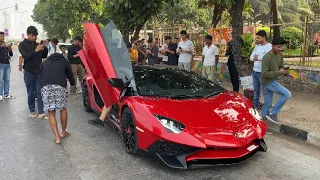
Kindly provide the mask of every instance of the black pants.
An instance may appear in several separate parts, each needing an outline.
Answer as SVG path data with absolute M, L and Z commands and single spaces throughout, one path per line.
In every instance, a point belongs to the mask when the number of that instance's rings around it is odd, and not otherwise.
M 229 72 L 232 85 L 233 85 L 233 91 L 238 92 L 239 92 L 239 77 L 237 69 L 235 64 L 231 64 L 229 65 L 228 66 Z

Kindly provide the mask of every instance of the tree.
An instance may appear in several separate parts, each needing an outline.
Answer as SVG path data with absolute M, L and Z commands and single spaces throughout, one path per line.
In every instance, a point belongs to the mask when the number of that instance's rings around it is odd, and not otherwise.
M 224 2 L 219 0 L 199 0 L 198 4 L 200 5 L 198 6 L 203 8 L 206 7 L 212 7 L 213 11 L 213 14 L 211 20 L 211 27 L 215 29 L 221 20 L 223 13 L 227 9 L 229 4 L 228 2 Z
M 307 0 L 277 0 L 277 13 L 278 21 L 281 23 L 287 23 L 298 22 L 303 21 L 305 16 L 312 16 L 313 14 L 311 7 L 314 7 L 307 2 L 312 0 L 305 1 Z M 271 7 L 271 1 L 269 0 L 250 0 L 249 3 L 250 3 L 253 10 L 253 13 L 251 14 L 254 23 L 259 22 L 263 24 L 269 24 L 271 19 L 270 15 L 272 15 L 272 13 L 270 13 Z M 272 8 L 272 11 L 276 9 Z
M 44 29 L 47 33 L 49 37 L 53 37 L 60 38 L 64 40 L 69 37 L 69 28 L 76 34 L 82 34 L 83 30 L 83 22 L 96 22 L 101 19 L 105 15 L 103 9 L 104 0 L 68 0 L 64 1 L 56 0 L 39 0 L 35 5 L 35 7 L 33 11 L 34 15 L 32 17 L 36 23 L 42 24 Z
M 236 0 L 238 1 L 231 2 L 231 7 L 229 10 L 230 16 L 231 14 L 232 33 L 233 41 L 232 45 L 233 55 L 239 74 L 239 76 L 242 76 L 249 75 L 251 72 L 248 67 L 248 63 L 242 59 L 241 48 L 241 37 L 243 33 L 243 19 L 242 15 L 245 2 L 245 0 Z
M 138 0 L 140 1 L 132 0 L 110 0 L 106 5 L 106 10 L 109 18 L 113 20 L 121 31 L 124 37 L 125 42 L 129 42 L 129 34 L 134 32 L 134 37 L 138 37 L 140 30 L 142 29 L 146 22 L 156 15 L 165 7 L 166 3 L 175 3 L 175 0 Z
M 169 3 L 167 3 L 161 13 L 159 13 L 157 17 L 160 21 L 161 19 L 161 24 L 173 25 L 184 24 L 192 24 L 195 26 L 206 28 L 206 29 L 211 27 L 211 25 L 207 23 L 209 22 L 212 16 L 212 13 L 209 7 L 200 7 L 198 6 L 199 0 L 181 0 L 173 6 Z

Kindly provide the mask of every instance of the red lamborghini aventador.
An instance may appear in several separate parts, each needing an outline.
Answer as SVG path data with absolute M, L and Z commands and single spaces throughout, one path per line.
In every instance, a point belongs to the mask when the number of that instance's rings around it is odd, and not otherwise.
M 260 151 L 266 151 L 267 147 L 263 139 L 267 129 L 267 125 L 262 119 L 257 110 L 253 109 L 250 101 L 239 93 L 229 91 L 195 73 L 168 66 L 132 66 L 129 57 L 126 45 L 113 22 L 109 22 L 105 27 L 101 28 L 95 24 L 89 23 L 85 24 L 86 31 L 84 37 L 83 50 L 79 54 L 87 70 L 84 82 L 85 88 L 83 95 L 83 102 L 86 111 L 100 112 L 103 106 L 114 106 L 112 111 L 107 120 L 121 135 L 125 150 L 130 154 L 136 154 L 141 150 L 146 152 L 170 167 L 183 169 L 197 166 L 201 166 L 240 163 Z

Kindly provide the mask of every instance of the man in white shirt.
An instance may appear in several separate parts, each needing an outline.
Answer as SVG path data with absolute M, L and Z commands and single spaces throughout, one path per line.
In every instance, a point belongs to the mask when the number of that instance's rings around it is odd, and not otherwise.
M 177 52 L 178 55 L 179 53 L 178 67 L 186 70 L 189 71 L 191 70 L 191 64 L 193 64 L 193 58 L 194 46 L 193 42 L 189 40 L 187 36 L 187 32 L 184 30 L 183 29 L 180 33 L 182 41 L 178 43 Z
M 253 79 L 254 95 L 254 105 L 256 108 L 260 108 L 262 107 L 260 103 L 260 93 L 261 85 L 260 80 L 262 68 L 262 60 L 265 54 L 272 50 L 272 44 L 268 42 L 267 43 L 266 37 L 267 39 L 267 34 L 263 29 L 262 31 L 258 31 L 256 34 L 256 44 L 257 44 L 252 53 L 250 57 L 250 60 L 254 62 L 253 72 L 252 75 Z
M 61 53 L 61 51 L 58 45 L 57 45 L 59 42 L 57 38 L 53 38 L 50 44 L 51 44 L 51 47 L 48 53 L 48 57 L 53 54 L 56 53 Z
M 217 47 L 213 44 L 212 43 L 212 37 L 211 35 L 207 35 L 205 38 L 206 45 L 203 49 L 202 58 L 202 65 L 203 63 L 202 70 L 202 75 L 206 78 L 212 81 L 217 80 L 217 76 L 216 78 L 217 72 L 217 65 L 219 58 L 219 51 Z
M 166 64 L 168 61 L 168 57 L 165 50 L 168 46 L 166 42 L 161 46 L 160 51 L 160 52 L 163 56 L 162 62 L 164 62 Z M 165 36 L 165 40 L 167 41 L 168 36 Z

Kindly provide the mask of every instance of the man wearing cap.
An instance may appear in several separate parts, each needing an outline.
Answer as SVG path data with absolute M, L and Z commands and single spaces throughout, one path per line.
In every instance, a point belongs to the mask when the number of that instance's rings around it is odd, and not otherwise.
M 82 39 L 80 36 L 76 36 L 74 39 L 74 43 L 68 48 L 68 58 L 70 63 L 72 67 L 72 71 L 76 84 L 75 82 L 75 86 L 71 86 L 70 92 L 71 90 L 71 95 L 75 98 L 77 98 L 76 92 L 77 86 L 77 77 L 79 77 L 80 82 L 84 81 L 83 80 L 84 74 L 84 69 L 81 63 L 83 63 L 82 62 L 77 52 L 81 50 L 82 43 Z M 81 86 L 83 92 L 83 84 L 81 83 Z
M 261 76 L 262 64 L 262 60 L 265 54 L 269 52 L 272 48 L 272 46 L 271 44 L 267 42 L 266 37 L 267 39 L 267 34 L 263 29 L 262 31 L 258 31 L 256 34 L 256 44 L 257 44 L 252 53 L 250 57 L 250 60 L 254 62 L 254 65 L 252 75 L 253 80 L 254 96 L 254 106 L 257 108 L 261 108 L 260 99 L 260 92 L 261 82 L 260 80 Z
M 262 117 L 276 123 L 279 123 L 279 120 L 277 116 L 280 111 L 286 102 L 291 96 L 291 92 L 287 89 L 277 82 L 277 78 L 283 75 L 288 75 L 288 68 L 284 68 L 284 63 L 282 51 L 284 50 L 285 39 L 279 37 L 274 39 L 272 42 L 272 50 L 266 54 L 263 58 L 262 63 L 262 68 L 261 81 L 264 98 L 264 103 L 262 111 Z M 274 93 L 280 94 L 280 97 L 270 112 L 270 109 L 272 105 L 273 97 Z

